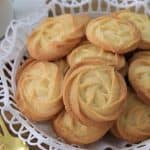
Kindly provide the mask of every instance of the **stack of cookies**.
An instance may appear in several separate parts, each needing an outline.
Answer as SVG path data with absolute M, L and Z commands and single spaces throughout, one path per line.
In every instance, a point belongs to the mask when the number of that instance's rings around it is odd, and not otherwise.
M 62 138 L 67 142 L 71 144 L 87 144 L 92 143 L 100 139 L 109 131 L 115 136 L 128 141 L 134 143 L 150 138 L 150 18 L 145 15 L 132 12 L 128 10 L 116 12 L 109 15 L 93 19 L 88 16 L 83 16 L 67 14 L 55 17 L 50 17 L 43 21 L 39 26 L 35 28 L 29 36 L 27 42 L 27 49 L 29 53 L 29 57 L 23 65 L 19 69 L 16 76 L 17 91 L 16 92 L 16 102 L 20 110 L 26 117 L 32 121 L 41 122 L 41 121 L 50 120 L 53 128 L 57 135 Z

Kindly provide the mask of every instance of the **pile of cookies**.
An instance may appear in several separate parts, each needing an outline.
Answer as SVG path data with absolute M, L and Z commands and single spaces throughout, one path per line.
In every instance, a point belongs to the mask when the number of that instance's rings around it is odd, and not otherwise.
M 19 69 L 16 76 L 17 91 L 16 92 L 16 102 L 21 112 L 30 120 L 39 122 L 47 120 L 51 120 L 52 127 L 58 136 L 62 138 L 67 142 L 73 144 L 87 144 L 92 143 L 100 139 L 109 131 L 115 136 L 128 141 L 134 143 L 150 138 L 150 18 L 145 15 L 132 12 L 128 10 L 124 10 L 108 15 L 93 19 L 88 16 L 84 16 L 66 14 L 55 17 L 50 17 L 43 21 L 39 26 L 35 28 L 29 36 L 27 42 L 27 48 L 30 57 L 26 61 Z

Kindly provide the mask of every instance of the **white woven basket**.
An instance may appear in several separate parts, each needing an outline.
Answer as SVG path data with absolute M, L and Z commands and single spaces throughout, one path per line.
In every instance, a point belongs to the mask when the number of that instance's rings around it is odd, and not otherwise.
M 67 12 L 68 13 L 87 13 L 93 16 L 108 14 L 109 12 L 125 8 L 131 8 L 135 11 L 142 11 L 146 14 L 150 15 L 150 0 L 52 0 L 47 3 L 46 8 L 38 10 L 40 11 L 28 17 L 20 20 L 13 20 L 9 26 L 4 39 L 0 46 L 0 106 L 1 114 L 4 119 L 8 124 L 13 133 L 17 135 L 21 139 L 29 144 L 37 147 L 42 150 L 66 150 L 83 149 L 79 147 L 63 143 L 61 139 L 57 138 L 53 132 L 50 127 L 50 123 L 48 122 L 43 123 L 39 124 L 31 122 L 24 116 L 19 112 L 14 101 L 13 101 L 15 93 L 15 78 L 16 72 L 18 68 L 23 62 L 27 58 L 27 54 L 25 45 L 27 36 L 31 31 L 34 26 L 36 26 L 39 21 L 47 16 L 49 9 L 49 14 L 54 16 L 60 14 Z M 94 144 L 84 147 L 84 149 L 96 150 L 118 150 L 122 149 L 135 150 L 150 150 L 150 140 L 145 141 L 140 143 L 131 145 L 126 142 L 116 139 L 108 135 L 101 140 Z

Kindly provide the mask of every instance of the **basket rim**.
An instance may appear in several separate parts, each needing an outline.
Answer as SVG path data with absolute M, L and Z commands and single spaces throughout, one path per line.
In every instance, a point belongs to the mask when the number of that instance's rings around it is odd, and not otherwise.
M 36 145 L 41 149 L 43 149 L 42 145 L 39 145 L 43 142 L 41 141 L 38 143 L 33 143 L 25 139 L 20 135 L 19 136 L 20 133 L 15 131 L 12 125 L 18 121 L 18 119 L 19 119 L 23 120 L 21 116 L 20 116 L 18 111 L 14 111 L 14 108 L 10 105 L 12 105 L 12 102 L 8 100 L 10 95 L 9 92 L 10 87 L 9 89 L 7 82 L 8 79 L 7 78 L 3 71 L 4 68 L 6 68 L 5 64 L 6 62 L 10 62 L 11 59 L 17 60 L 18 57 L 22 57 L 24 55 L 23 53 L 24 45 L 19 47 L 20 48 L 22 52 L 14 52 L 14 50 L 16 47 L 16 42 L 18 39 L 18 29 L 24 27 L 29 27 L 29 28 L 33 26 L 42 19 L 48 16 L 47 15 L 48 10 L 51 9 L 52 6 L 49 8 L 49 4 L 47 8 L 47 5 L 46 8 L 43 9 L 43 8 L 34 14 L 30 16 L 17 20 L 12 20 L 12 21 L 8 27 L 7 32 L 6 30 L 5 38 L 2 42 L 0 46 L 2 50 L 0 53 L 1 55 L 0 59 L 1 61 L 0 75 L 2 84 L 4 90 L 3 93 L 5 94 L 1 94 L 5 97 L 1 100 L 0 98 L 0 102 L 2 101 L 4 104 L 4 106 L 0 106 L 0 110 L 3 117 L 6 122 L 9 126 L 9 127 L 13 132 L 15 134 L 24 141 L 31 145 L 35 146 Z M 50 147 L 49 149 L 52 148 L 56 149 L 56 150 L 60 148 L 59 144 L 50 145 L 52 143 L 50 142 L 55 142 L 55 139 L 54 141 L 52 137 L 50 141 L 49 142 L 49 137 L 45 137 L 48 135 L 43 134 L 40 130 L 41 134 L 36 128 L 31 127 L 34 125 L 27 120 L 26 124 L 28 124 L 32 129 L 37 130 L 37 133 L 35 133 L 36 136 L 40 136 L 40 140 L 44 140 L 47 145 L 48 143 Z M 5 111 L 9 111 L 11 114 L 13 111 L 13 119 L 11 120 L 9 120 L 5 114 Z M 145 144 L 147 149 L 149 148 L 150 146 L 150 140 L 147 140 L 140 144 L 141 145 Z M 67 145 L 62 148 L 61 146 L 61 149 L 67 149 L 71 148 L 72 149 L 81 149 L 79 148 L 73 148 L 70 146 Z M 138 149 L 138 145 L 134 144 L 133 143 L 133 147 L 129 147 L 132 148 Z M 55 2 L 57 2 L 55 0 L 51 0 L 51 4 Z M 13 85 L 13 93 L 15 92 L 15 88 Z M 15 83 L 14 79 L 10 81 L 13 83 Z M 122 149 L 126 150 L 128 149 L 130 148 L 124 148 Z M 23 121 L 22 125 L 22 127 L 25 122 Z M 138 1 L 140 2 L 140 0 L 137 0 Z M 18 64 L 15 65 L 19 65 L 19 62 Z M 136 0 L 132 0 L 135 1 L 137 1 Z M 63 142 L 63 145 L 66 145 L 64 144 Z M 145 150 L 147 150 L 146 149 L 142 149 Z M 147 1 L 149 0 L 144 0 Z M 13 63 L 12 66 L 14 65 Z M 17 120 L 16 122 L 14 121 Z M 30 132 L 32 131 L 31 129 Z M 90 1 L 92 0 L 88 0 Z

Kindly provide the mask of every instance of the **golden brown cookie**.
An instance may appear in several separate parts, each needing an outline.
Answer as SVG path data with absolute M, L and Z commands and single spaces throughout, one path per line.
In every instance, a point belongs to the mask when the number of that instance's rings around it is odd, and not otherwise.
M 37 61 L 35 60 L 26 66 L 25 66 L 20 75 L 17 83 L 16 102 L 21 112 L 28 118 L 33 121 L 41 121 L 46 120 L 51 118 L 55 115 L 61 110 L 63 106 L 62 99 L 62 91 L 63 73 L 58 66 L 54 63 L 43 61 Z
M 111 131 L 115 136 L 123 139 L 128 141 L 132 143 L 136 143 L 144 140 L 150 138 L 150 107 L 147 105 L 141 102 L 134 92 L 130 90 L 129 89 L 128 94 L 126 106 L 123 112 L 113 127 Z
M 150 105 L 150 56 L 148 55 L 144 56 L 144 54 L 140 53 L 138 54 L 136 55 L 134 55 L 129 67 L 129 71 L 128 74 L 129 80 L 132 86 L 141 100 L 143 100 L 145 103 Z M 149 53 L 150 53 L 150 52 L 146 52 Z M 139 55 L 140 54 L 141 54 L 141 56 Z
M 114 67 L 107 65 L 107 64 L 97 60 L 98 61 L 85 61 L 78 64 L 70 69 L 67 73 L 64 80 L 63 93 L 63 99 L 65 106 L 66 110 L 73 116 L 81 122 L 86 125 L 93 125 L 95 126 L 100 124 L 104 122 L 111 122 L 117 119 L 122 109 L 126 95 L 126 86 L 125 82 L 123 78 L 114 68 Z
M 65 74 L 69 68 L 69 66 L 66 60 L 67 59 L 60 59 L 54 62 L 57 66 L 58 65 L 59 68 L 61 72 L 65 75 Z M 34 59 L 30 58 L 28 58 L 19 68 L 17 71 L 16 76 L 16 83 L 18 81 L 21 74 L 25 67 L 26 69 L 26 65 L 27 67 L 31 62 L 36 61 Z
M 116 122 L 111 129 L 112 130 L 110 130 L 113 135 L 117 138 L 121 139 L 121 135 L 120 135 L 116 125 Z
M 65 14 L 63 15 L 54 17 L 50 17 L 48 18 L 39 25 L 31 34 L 28 38 L 27 44 L 27 48 L 29 52 L 30 55 L 34 58 L 40 60 L 55 60 L 62 57 L 66 55 L 79 43 L 81 39 L 85 34 L 85 27 L 88 22 L 90 18 L 87 16 L 74 16 L 69 14 Z
M 125 77 L 127 74 L 128 76 L 128 71 L 129 65 L 128 67 L 128 62 L 126 62 L 125 66 L 119 70 L 118 69 L 119 73 L 120 73 Z
M 25 68 L 32 62 L 35 60 L 31 58 L 29 58 L 26 60 L 25 61 L 19 68 L 16 73 L 16 81 L 17 83 L 21 74 L 24 69 Z
M 94 142 L 103 137 L 109 129 L 110 129 L 111 125 L 106 123 L 107 124 L 103 124 L 98 127 L 88 126 L 86 126 L 82 124 L 78 121 L 73 118 L 72 118 L 70 114 L 64 111 L 63 111 L 53 120 L 52 125 L 53 123 L 53 128 L 58 136 L 62 137 L 65 141 L 71 144 L 89 144 Z
M 55 60 L 55 64 L 57 64 L 63 74 L 64 75 L 65 75 L 69 68 L 69 66 L 66 60 L 67 59 L 61 59 L 56 61 Z
M 148 51 L 140 50 L 142 51 L 139 51 L 135 53 L 134 54 L 130 61 L 130 62 L 134 60 L 135 59 L 141 58 L 146 59 L 150 59 L 150 52 Z
M 109 62 L 111 62 L 109 63 L 118 69 L 120 69 L 124 67 L 126 63 L 125 60 L 125 58 L 123 56 L 119 55 L 106 51 L 105 51 L 102 49 L 97 47 L 89 42 L 85 42 L 83 43 L 76 48 L 69 54 L 67 58 L 68 62 L 71 67 L 77 64 L 78 63 L 79 63 L 90 58 L 95 58 Z
M 150 18 L 144 14 L 141 14 L 129 11 L 130 10 L 124 10 L 119 12 L 113 13 L 113 16 L 115 16 L 119 18 L 131 21 L 137 28 L 140 32 L 141 36 L 141 42 L 140 42 L 138 47 L 142 49 L 150 49 Z
M 114 53 L 123 54 L 134 50 L 138 46 L 140 39 L 141 39 L 140 34 L 136 27 L 131 23 L 122 19 L 120 19 L 108 16 L 104 16 L 91 20 L 88 24 L 86 30 L 86 34 L 89 41 L 101 48 L 107 51 L 110 51 Z

